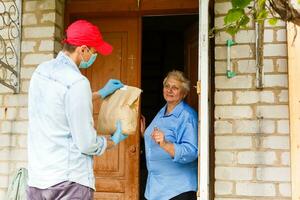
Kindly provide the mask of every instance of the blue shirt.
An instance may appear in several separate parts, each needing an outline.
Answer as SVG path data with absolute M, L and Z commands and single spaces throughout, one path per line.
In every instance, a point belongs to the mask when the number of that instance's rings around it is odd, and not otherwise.
M 33 74 L 30 82 L 28 107 L 29 119 L 28 142 L 28 174 L 29 178 L 28 185 L 34 187 L 44 189 L 64 181 L 71 181 L 95 189 L 95 180 L 93 172 L 93 155 L 100 155 L 106 150 L 107 142 L 104 137 L 98 136 L 94 127 L 92 105 L 92 93 L 88 79 L 81 74 L 76 64 L 67 56 L 61 51 L 56 58 L 39 65 Z
M 197 190 L 197 169 L 198 145 L 197 133 L 198 121 L 197 114 L 189 105 L 182 101 L 173 109 L 173 110 L 170 114 L 166 114 L 166 105 L 161 109 L 147 128 L 144 135 L 148 174 L 145 197 L 150 200 L 167 200 L 184 192 Z M 165 133 L 165 140 L 174 144 L 175 150 L 175 156 L 173 158 L 164 150 L 151 138 L 151 134 L 156 126 L 160 130 Z

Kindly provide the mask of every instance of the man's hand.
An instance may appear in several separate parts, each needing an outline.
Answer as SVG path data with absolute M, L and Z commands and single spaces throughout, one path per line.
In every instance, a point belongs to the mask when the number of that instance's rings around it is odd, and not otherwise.
M 122 131 L 121 126 L 121 122 L 119 121 L 118 120 L 116 124 L 117 128 L 116 131 L 114 133 L 111 137 L 111 139 L 116 145 L 127 138 L 128 136 L 127 134 L 123 134 Z
M 114 79 L 110 79 L 103 88 L 98 91 L 98 94 L 103 98 L 104 98 L 111 94 L 116 90 L 124 86 L 124 84 L 119 80 Z

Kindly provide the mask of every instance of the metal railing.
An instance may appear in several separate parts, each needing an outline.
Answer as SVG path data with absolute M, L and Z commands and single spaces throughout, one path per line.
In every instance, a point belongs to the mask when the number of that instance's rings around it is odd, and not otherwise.
M 14 93 L 20 93 L 20 64 L 21 28 L 21 4 L 22 4 L 21 0 L 0 0 L 0 84 L 1 84 L 13 90 Z

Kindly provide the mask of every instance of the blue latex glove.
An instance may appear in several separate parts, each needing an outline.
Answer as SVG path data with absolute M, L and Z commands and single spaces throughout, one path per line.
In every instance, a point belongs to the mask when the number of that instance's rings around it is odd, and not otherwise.
M 113 135 L 111 136 L 111 140 L 116 144 L 117 144 L 126 139 L 128 136 L 127 134 L 123 134 L 122 131 L 121 126 L 121 122 L 119 121 L 117 121 L 116 126 L 117 128 Z
M 116 90 L 124 86 L 122 82 L 119 80 L 114 79 L 110 79 L 103 88 L 98 91 L 99 95 L 103 98 L 104 98 L 111 94 Z

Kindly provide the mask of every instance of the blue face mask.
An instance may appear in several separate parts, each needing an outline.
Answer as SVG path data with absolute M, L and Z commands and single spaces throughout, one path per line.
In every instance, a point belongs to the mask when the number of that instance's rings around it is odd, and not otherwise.
M 82 61 L 80 63 L 79 68 L 85 69 L 90 67 L 94 62 L 96 59 L 97 55 L 95 52 L 94 55 L 93 53 L 88 61 L 84 61 L 82 57 Z

